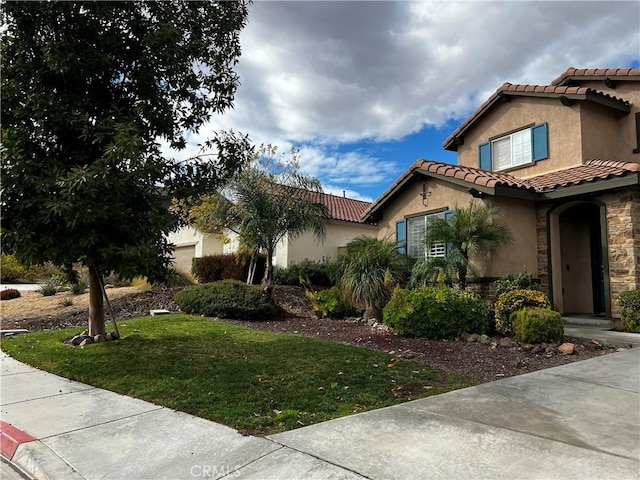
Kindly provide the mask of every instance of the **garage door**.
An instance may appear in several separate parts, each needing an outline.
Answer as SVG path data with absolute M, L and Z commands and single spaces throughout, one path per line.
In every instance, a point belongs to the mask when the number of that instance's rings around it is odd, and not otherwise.
M 189 246 L 180 246 L 175 249 L 173 253 L 174 259 L 174 265 L 176 269 L 186 273 L 188 273 L 191 271 L 192 259 L 195 255 L 195 245 L 191 245 Z

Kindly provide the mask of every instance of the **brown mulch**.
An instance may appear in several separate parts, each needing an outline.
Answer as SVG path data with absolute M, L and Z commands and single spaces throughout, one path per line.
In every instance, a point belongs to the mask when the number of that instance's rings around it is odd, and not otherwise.
M 471 342 L 461 339 L 436 341 L 418 338 L 396 336 L 387 331 L 372 327 L 357 319 L 334 320 L 317 318 L 312 312 L 303 290 L 299 287 L 276 286 L 275 291 L 275 301 L 285 311 L 281 319 L 266 321 L 228 321 L 234 324 L 267 331 L 315 337 L 387 352 L 401 358 L 413 359 L 448 372 L 464 375 L 475 383 L 483 383 L 569 363 L 614 352 L 618 349 L 587 340 L 566 339 L 575 344 L 575 353 L 571 355 L 560 354 L 553 345 L 521 345 L 512 340 L 495 337 L 486 340 L 486 345 L 477 341 Z M 150 309 L 164 309 L 174 312 L 180 311 L 172 300 L 176 289 L 156 289 L 137 292 L 116 298 L 112 302 L 115 315 L 119 320 L 148 314 Z M 34 331 L 87 326 L 87 309 L 73 309 L 68 311 L 33 316 L 25 311 L 24 315 L 10 318 L 2 317 L 2 329 L 23 328 Z

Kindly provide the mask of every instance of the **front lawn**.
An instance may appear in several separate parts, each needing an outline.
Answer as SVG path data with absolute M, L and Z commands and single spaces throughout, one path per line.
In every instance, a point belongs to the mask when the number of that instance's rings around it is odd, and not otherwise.
M 122 340 L 74 348 L 62 342 L 80 332 L 79 328 L 26 334 L 2 340 L 2 349 L 16 359 L 58 375 L 188 413 L 233 427 L 245 433 L 264 434 L 273 433 L 469 386 L 470 382 L 461 376 L 446 374 L 417 362 L 399 359 L 393 355 L 317 339 L 258 331 L 200 317 L 184 315 L 133 318 L 118 324 Z

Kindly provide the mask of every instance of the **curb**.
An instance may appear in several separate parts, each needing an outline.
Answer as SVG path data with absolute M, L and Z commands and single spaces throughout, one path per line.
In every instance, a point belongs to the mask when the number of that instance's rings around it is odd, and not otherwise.
M 20 444 L 38 440 L 36 438 L 3 421 L 0 421 L 0 453 L 9 460 L 11 460 L 15 454 Z
M 56 478 L 61 478 L 73 480 L 86 480 L 83 476 L 47 446 L 34 437 L 3 421 L 0 421 L 0 454 L 15 467 L 22 472 L 29 478 L 34 480 Z

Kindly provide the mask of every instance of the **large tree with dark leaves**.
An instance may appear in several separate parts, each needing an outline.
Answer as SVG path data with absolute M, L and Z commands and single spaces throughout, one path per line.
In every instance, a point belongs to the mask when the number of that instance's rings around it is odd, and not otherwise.
M 2 77 L 2 248 L 27 263 L 49 261 L 61 265 L 80 261 L 90 269 L 89 334 L 104 333 L 104 315 L 100 276 L 112 271 L 127 277 L 146 275 L 152 282 L 162 278 L 170 261 L 171 247 L 165 235 L 179 225 L 179 217 L 168 208 L 167 197 L 193 195 L 214 189 L 252 156 L 247 138 L 232 132 L 219 132 L 205 143 L 209 152 L 181 162 L 164 156 L 160 141 L 178 151 L 187 147 L 186 138 L 212 116 L 231 108 L 239 79 L 233 69 L 240 54 L 239 33 L 246 23 L 248 11 L 245 1 L 173 1 L 154 2 L 3 2 Z

